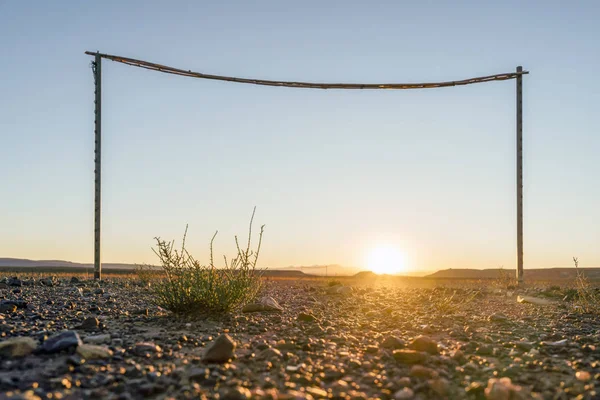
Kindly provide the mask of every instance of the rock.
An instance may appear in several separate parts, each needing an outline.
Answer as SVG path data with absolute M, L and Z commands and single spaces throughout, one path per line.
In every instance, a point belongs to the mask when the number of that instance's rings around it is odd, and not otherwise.
M 250 399 L 252 395 L 250 391 L 246 388 L 240 386 L 232 388 L 224 388 L 219 391 L 219 400 L 245 400 Z
M 508 317 L 504 314 L 502 313 L 494 313 L 488 317 L 488 320 L 494 322 L 504 322 L 508 321 Z
M 98 319 L 94 317 L 87 317 L 80 326 L 79 329 L 91 331 L 99 329 L 100 323 Z
M 23 286 L 23 284 L 21 280 L 19 278 L 15 277 L 10 277 L 12 278 L 9 278 L 7 283 L 9 287 L 19 287 Z
M 200 383 L 210 378 L 210 369 L 206 368 L 201 368 L 195 367 L 190 369 L 188 373 L 188 378 L 190 382 L 196 382 Z
M 32 353 L 37 347 L 37 342 L 33 339 L 29 337 L 14 337 L 0 342 L 0 356 L 9 358 L 22 357 L 26 356 Z
M 246 313 L 255 312 L 280 312 L 284 311 L 283 307 L 277 303 L 278 302 L 271 297 L 266 297 L 255 303 L 250 303 L 243 307 L 242 312 Z
M 540 343 L 541 346 L 560 347 L 563 347 L 567 345 L 568 343 L 568 339 L 562 339 L 562 340 L 551 342 L 545 342 L 545 341 Z
M 513 385 L 511 379 L 506 377 L 498 379 L 494 378 L 489 379 L 488 386 L 485 390 L 485 395 L 487 400 L 515 400 L 524 398 L 521 386 Z
M 154 354 L 162 352 L 162 348 L 154 343 L 148 342 L 138 342 L 140 343 L 136 343 L 132 349 L 133 353 L 139 356 L 145 356 L 149 354 Z
M 236 347 L 235 341 L 227 334 L 222 334 L 213 341 L 206 349 L 202 358 L 202 361 L 209 363 L 225 363 L 234 357 L 234 351 Z
M 298 321 L 307 322 L 311 322 L 316 321 L 316 317 L 313 315 L 309 313 L 300 313 L 297 318 Z
M 327 294 L 342 295 L 346 295 L 352 293 L 352 288 L 347 286 L 336 285 L 336 286 L 329 287 L 325 290 Z
M 263 350 L 256 356 L 260 359 L 263 359 L 271 361 L 274 360 L 278 360 L 282 358 L 283 356 L 280 350 L 273 348 L 267 348 Z
M 0 300 L 0 305 L 5 304 L 11 304 L 16 306 L 18 310 L 19 309 L 27 309 L 27 307 L 29 303 L 23 300 L 2 300 L 1 302 Z
M 420 365 L 413 365 L 409 374 L 413 377 L 419 378 L 426 379 L 436 378 L 438 375 L 437 371 L 434 370 L 430 368 Z
M 409 348 L 419 351 L 423 351 L 434 355 L 439 353 L 438 346 L 437 342 L 426 336 L 419 336 L 412 341 L 409 345 Z
M 404 388 L 397 391 L 394 395 L 394 400 L 405 400 L 412 399 L 414 398 L 414 394 L 413 390 L 407 387 L 404 387 Z
M 110 358 L 113 354 L 111 350 L 106 347 L 102 346 L 87 344 L 82 344 L 77 347 L 77 353 L 83 358 L 87 360 L 91 360 L 102 359 Z
M 70 283 L 72 284 L 76 284 L 80 283 L 80 282 L 79 278 L 78 278 L 74 276 L 70 279 Z
M 399 349 L 405 347 L 405 342 L 401 339 L 395 336 L 390 335 L 390 336 L 385 337 L 385 339 L 380 343 L 380 347 L 382 348 L 391 349 Z
M 13 304 L 9 303 L 0 303 L 0 313 L 7 314 L 15 312 L 17 310 L 17 306 Z
M 82 342 L 77 332 L 73 331 L 63 331 L 48 338 L 42 345 L 42 350 L 47 353 L 55 353 L 74 347 L 76 347 L 82 344 Z
M 450 384 L 448 380 L 443 378 L 435 378 L 437 379 L 432 379 L 428 380 L 428 384 L 431 389 L 438 395 L 442 398 L 446 398 L 450 390 Z
M 523 296 L 519 295 L 518 297 L 517 295 L 517 302 L 520 303 L 526 303 L 538 305 L 551 305 L 556 303 L 552 301 L 547 299 L 539 298 L 528 296 Z
M 83 339 L 85 343 L 94 344 L 98 345 L 99 344 L 109 344 L 111 341 L 111 335 L 109 334 L 99 334 L 101 335 L 89 336 Z
M 53 287 L 55 283 L 53 278 L 44 278 L 40 280 L 40 284 L 44 285 L 42 286 Z
M 424 352 L 413 350 L 396 350 L 393 352 L 393 356 L 396 361 L 406 364 L 417 364 L 422 363 L 427 360 L 428 354 Z
M 585 382 L 589 381 L 591 379 L 591 375 L 589 372 L 585 371 L 577 371 L 576 374 L 576 379 L 580 381 Z

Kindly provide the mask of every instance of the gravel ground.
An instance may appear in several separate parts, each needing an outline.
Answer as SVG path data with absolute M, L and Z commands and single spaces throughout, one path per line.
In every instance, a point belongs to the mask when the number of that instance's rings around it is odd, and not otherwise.
M 445 283 L 456 288 L 407 288 L 384 279 L 329 286 L 327 280 L 268 280 L 261 305 L 247 310 L 282 308 L 274 311 L 239 312 L 220 318 L 198 315 L 179 318 L 152 304 L 149 291 L 124 278 L 100 282 L 59 279 L 20 280 L 6 278 L 0 282 L 0 399 L 141 399 L 145 398 L 286 399 L 485 399 L 500 400 L 538 398 L 549 399 L 600 399 L 600 318 L 572 311 L 562 299 L 563 294 L 559 289 L 475 290 L 464 285 Z M 517 294 L 551 299 L 552 304 L 542 305 L 517 302 Z

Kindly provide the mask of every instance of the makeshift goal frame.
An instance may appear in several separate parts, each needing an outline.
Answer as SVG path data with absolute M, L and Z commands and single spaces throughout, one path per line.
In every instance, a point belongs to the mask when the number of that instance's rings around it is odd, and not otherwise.
M 91 64 L 94 78 L 95 90 L 95 141 L 94 174 L 95 178 L 94 215 L 94 278 L 100 280 L 102 274 L 101 251 L 101 116 L 101 60 L 105 59 L 133 66 L 171 74 L 196 78 L 266 86 L 313 89 L 370 90 L 388 90 L 429 89 L 515 79 L 516 83 L 516 152 L 517 248 L 517 260 L 516 277 L 520 285 L 523 281 L 523 123 L 523 75 L 530 73 L 518 65 L 515 72 L 498 74 L 455 81 L 451 81 L 427 83 L 395 83 L 373 84 L 347 83 L 321 83 L 282 81 L 242 78 L 207 74 L 180 69 L 140 60 L 119 56 L 94 52 L 86 51 L 85 54 L 95 57 Z

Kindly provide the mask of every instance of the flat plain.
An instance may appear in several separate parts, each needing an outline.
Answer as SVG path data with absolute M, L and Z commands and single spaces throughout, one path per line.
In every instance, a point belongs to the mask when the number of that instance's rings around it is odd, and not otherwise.
M 475 281 L 402 279 L 368 276 L 361 279 L 337 278 L 283 279 L 266 278 L 263 291 L 255 306 L 221 316 L 197 314 L 178 317 L 155 305 L 147 282 L 143 283 L 131 275 L 107 275 L 100 283 L 82 276 L 7 274 L 0 282 L 0 398 L 31 399 L 171 399 L 465 399 L 600 399 L 597 389 L 600 378 L 600 317 L 576 304 L 577 292 L 566 283 L 529 282 L 523 287 L 514 287 L 498 280 Z

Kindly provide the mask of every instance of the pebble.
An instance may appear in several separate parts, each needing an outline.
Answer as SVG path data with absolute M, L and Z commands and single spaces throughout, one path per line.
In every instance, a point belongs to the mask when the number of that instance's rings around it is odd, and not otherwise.
M 307 322 L 311 322 L 316 321 L 316 317 L 313 315 L 309 313 L 300 313 L 297 318 L 298 321 Z
M 432 339 L 426 336 L 419 336 L 412 341 L 409 345 L 409 349 L 410 348 L 414 350 L 426 352 L 434 355 L 439 353 L 438 347 L 438 343 Z
M 13 338 L 10 338 L 0 342 L 0 356 L 9 358 L 22 357 L 27 356 L 35 351 L 37 347 L 37 342 L 33 339 L 29 337 L 17 337 Z
M 243 307 L 242 312 L 246 313 L 257 312 L 281 312 L 285 310 L 276 300 L 271 297 L 264 297 L 259 302 L 247 304 L 247 305 Z
M 77 332 L 73 331 L 63 331 L 52 336 L 45 340 L 42 345 L 42 350 L 47 353 L 54 353 L 58 352 L 74 347 L 76 347 L 82 344 L 82 342 Z
M 396 361 L 406 364 L 418 364 L 426 361 L 428 357 L 427 353 L 419 351 L 405 349 L 407 350 L 396 350 L 393 352 L 393 356 Z
M 109 334 L 99 334 L 101 335 L 89 336 L 86 337 L 82 340 L 86 343 L 99 345 L 100 344 L 107 344 L 111 343 L 111 335 Z
M 156 344 L 151 342 L 139 342 L 134 345 L 132 349 L 132 352 L 137 355 L 141 356 L 145 356 L 162 352 L 162 348 Z
M 206 349 L 202 358 L 203 361 L 207 363 L 225 363 L 234 357 L 234 353 L 236 346 L 235 341 L 227 334 L 222 334 L 213 341 Z
M 110 358 L 113 354 L 111 350 L 106 347 L 102 346 L 87 344 L 83 344 L 78 346 L 76 352 L 83 358 L 87 360 L 91 360 L 102 359 Z
M 406 400 L 413 399 L 414 397 L 414 392 L 411 388 L 405 387 L 396 392 L 395 394 L 394 392 L 394 400 Z

